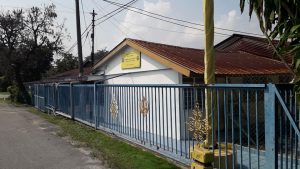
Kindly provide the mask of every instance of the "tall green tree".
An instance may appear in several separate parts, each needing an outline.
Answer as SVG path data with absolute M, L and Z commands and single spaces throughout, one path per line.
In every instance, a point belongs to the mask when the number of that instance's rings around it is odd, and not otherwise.
M 300 1 L 298 0 L 244 0 L 240 0 L 240 7 L 242 14 L 246 5 L 248 5 L 244 3 L 248 2 L 249 8 L 249 13 L 250 19 L 254 11 L 259 21 L 260 27 L 262 31 L 269 41 L 270 45 L 275 49 L 275 53 L 291 70 L 294 74 L 294 80 L 293 82 L 298 84 L 300 81 Z M 288 53 L 292 54 L 294 57 L 292 65 L 288 65 L 283 58 L 282 55 Z M 275 46 L 271 41 L 276 39 L 280 42 Z
M 78 68 L 78 58 L 69 53 L 62 53 L 62 58 L 55 61 L 55 71 L 56 73 L 60 73 L 70 70 Z
M 98 50 L 97 51 L 96 53 L 95 51 L 94 58 L 94 64 L 98 62 L 97 61 L 101 60 L 102 58 L 106 56 L 109 52 L 105 47 L 104 49 Z M 91 57 L 92 56 L 87 56 L 84 60 L 84 67 L 90 67 L 92 66 Z
M 30 103 L 30 98 L 24 86 L 23 82 L 32 81 L 41 79 L 43 73 L 44 73 L 51 67 L 51 63 L 53 60 L 53 56 L 55 52 L 61 52 L 63 49 L 62 40 L 65 36 L 64 24 L 56 22 L 57 15 L 53 4 L 48 6 L 40 7 L 33 7 L 28 10 L 13 10 L 0 13 L 0 57 L 6 64 L 6 70 L 9 70 L 10 75 L 19 89 L 20 93 L 20 101 Z

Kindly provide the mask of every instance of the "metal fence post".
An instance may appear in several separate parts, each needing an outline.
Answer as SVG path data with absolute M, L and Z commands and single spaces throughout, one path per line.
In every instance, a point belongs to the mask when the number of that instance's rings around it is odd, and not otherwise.
M 40 85 L 39 83 L 36 87 L 37 92 L 36 93 L 36 105 L 39 110 L 39 85 Z
M 71 119 L 74 120 L 74 115 L 73 100 L 73 90 L 72 89 L 73 85 L 71 81 L 70 86 L 70 109 Z
M 53 85 L 53 96 L 54 100 L 53 98 L 54 110 L 54 114 L 56 112 L 57 108 L 57 87 L 55 83 L 51 84 Z
M 278 167 L 278 150 L 276 146 L 277 146 L 277 130 L 276 132 L 277 126 L 276 121 L 277 119 L 275 105 L 276 107 L 275 101 L 276 103 L 275 92 L 275 85 L 273 84 L 268 84 L 265 90 L 264 97 L 265 118 L 265 138 L 266 162 L 268 165 L 268 169 L 277 169 Z
M 93 104 L 93 112 L 95 127 L 96 130 L 97 128 L 97 124 L 96 109 L 96 90 L 97 92 L 96 87 L 96 81 L 94 84 L 93 97 L 94 97 Z

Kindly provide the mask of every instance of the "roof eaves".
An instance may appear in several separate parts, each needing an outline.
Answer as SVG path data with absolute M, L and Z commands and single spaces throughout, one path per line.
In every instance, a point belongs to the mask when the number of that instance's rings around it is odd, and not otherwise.
M 158 54 L 150 49 L 147 48 L 134 41 L 135 40 L 128 39 L 127 44 L 131 47 L 135 49 L 140 51 L 148 56 L 164 65 L 169 67 L 182 74 L 189 77 L 192 71 L 188 68 L 184 67 L 184 66 L 174 62 L 172 60 L 168 59 L 167 58 L 163 56 Z M 196 71 L 195 73 L 197 73 Z
M 114 55 L 120 51 L 123 47 L 127 45 L 147 55 L 148 56 L 164 65 L 165 65 L 173 69 L 186 76 L 190 76 L 191 72 L 191 70 L 177 63 L 173 62 L 165 57 L 158 54 L 135 42 L 135 40 L 127 38 L 128 39 L 125 39 L 113 49 L 102 59 L 96 63 L 92 70 L 94 70 L 101 66 L 102 65 L 107 61 Z

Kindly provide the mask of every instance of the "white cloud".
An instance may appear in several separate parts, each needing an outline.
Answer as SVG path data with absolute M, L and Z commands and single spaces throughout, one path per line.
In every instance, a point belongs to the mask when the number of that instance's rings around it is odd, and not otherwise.
M 150 11 L 154 13 L 163 14 L 161 15 L 168 14 L 171 10 L 171 6 L 170 2 L 162 0 L 158 0 L 157 3 L 154 3 L 146 1 L 144 3 L 144 8 L 146 11 Z
M 136 38 L 140 38 L 144 39 L 144 35 L 146 39 L 148 37 L 154 35 L 152 29 L 148 28 L 144 26 L 138 26 L 141 25 L 151 25 L 157 27 L 165 24 L 164 22 L 150 18 L 147 16 L 138 14 L 132 11 L 128 11 L 123 22 L 122 23 L 120 27 L 120 29 L 127 31 L 130 35 Z M 144 1 L 143 9 L 147 11 L 163 15 L 166 15 L 170 12 L 171 8 L 171 3 L 163 0 L 159 0 L 156 2 L 152 2 Z M 142 37 L 136 37 L 138 36 L 136 35 L 140 36 Z
M 136 38 L 144 40 L 181 46 L 185 46 L 195 48 L 204 48 L 204 32 L 197 30 L 174 25 L 168 23 L 135 13 L 131 11 L 128 11 L 124 19 L 121 23 L 120 29 L 121 29 L 128 33 L 129 37 Z M 255 20 L 249 23 L 247 16 L 243 16 L 239 14 L 236 10 L 231 10 L 217 18 L 215 16 L 215 26 L 221 28 L 236 30 L 240 30 L 246 32 L 252 32 L 256 33 L 260 31 L 257 30 L 257 23 Z M 172 7 L 170 1 L 162 0 L 153 1 L 149 1 L 145 0 L 143 5 L 143 9 L 151 12 L 156 13 L 167 16 L 171 16 L 176 11 L 172 11 Z M 217 34 L 215 34 L 215 44 L 218 43 L 228 37 Z M 230 35 L 234 32 L 217 29 L 214 30 L 217 32 L 226 34 Z M 191 21 L 197 23 L 204 23 L 199 19 L 204 19 L 200 16 L 198 20 Z M 203 26 L 189 25 L 203 30 Z
M 236 10 L 233 10 L 229 11 L 226 15 L 222 15 L 220 20 L 216 21 L 215 26 L 218 27 L 226 28 L 228 29 L 232 29 L 236 27 L 237 23 L 239 23 L 241 18 L 240 16 L 237 16 L 237 14 Z
M 137 14 L 131 11 L 128 11 L 125 17 L 123 22 L 121 24 L 120 29 L 121 29 L 129 33 L 130 37 L 150 41 L 175 45 L 182 46 L 195 47 L 200 48 L 199 41 L 201 38 L 200 32 L 196 30 L 185 28 L 175 25 L 159 20 L 151 18 L 143 15 Z M 165 0 L 149 1 L 145 0 L 143 5 L 143 9 L 147 11 L 167 16 L 172 16 L 173 11 L 172 10 L 171 2 Z M 198 20 L 194 22 L 199 22 Z
M 221 16 L 221 18 L 215 22 L 215 27 L 218 28 L 224 28 L 233 30 L 237 30 L 241 23 L 241 16 L 238 16 L 236 10 L 231 10 L 226 14 Z M 218 43 L 226 38 L 226 36 L 218 35 L 216 35 L 215 38 L 215 43 Z M 215 32 L 226 34 L 232 34 L 233 32 L 226 31 L 218 29 L 215 29 Z

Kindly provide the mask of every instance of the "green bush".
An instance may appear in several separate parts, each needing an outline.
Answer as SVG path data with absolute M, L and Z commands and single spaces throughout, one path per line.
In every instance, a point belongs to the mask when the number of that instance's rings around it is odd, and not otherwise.
M 27 104 L 31 104 L 31 98 L 28 92 L 27 91 L 23 91 L 23 92 L 17 87 L 18 86 L 14 84 L 14 85 L 8 87 L 7 90 L 10 94 L 10 98 L 12 102 L 23 103 Z
M 0 92 L 6 92 L 7 90 L 7 88 L 10 84 L 9 80 L 6 80 L 8 79 L 4 77 L 6 76 L 0 76 Z
M 10 100 L 14 102 L 18 102 L 19 89 L 18 88 L 16 85 L 11 85 L 13 86 L 9 86 L 7 89 L 7 90 L 10 94 Z

